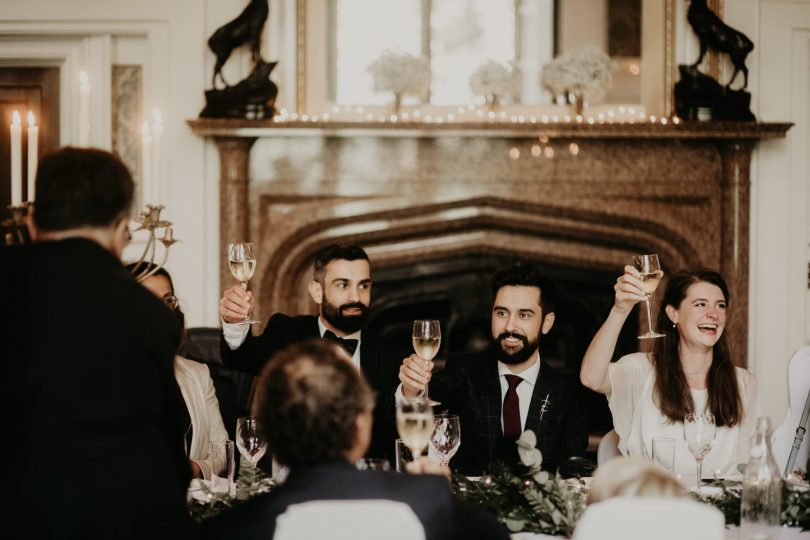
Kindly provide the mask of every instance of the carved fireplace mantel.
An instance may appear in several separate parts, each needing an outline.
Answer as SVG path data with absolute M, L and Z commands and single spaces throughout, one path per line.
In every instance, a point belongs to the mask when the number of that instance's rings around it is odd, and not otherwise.
M 302 294 L 315 251 L 338 239 L 366 245 L 376 272 L 457 259 L 472 253 L 505 255 L 542 261 L 556 267 L 619 273 L 634 252 L 658 252 L 668 272 L 684 267 L 718 268 L 730 285 L 732 311 L 727 332 L 739 365 L 747 365 L 750 162 L 752 148 L 761 139 L 784 137 L 792 123 L 605 123 L 481 122 L 477 123 L 258 121 L 222 119 L 188 120 L 195 134 L 213 139 L 219 149 L 221 173 L 221 253 L 229 242 L 251 240 L 258 244 L 259 272 L 253 282 L 261 321 L 275 311 L 305 312 L 313 308 Z M 220 281 L 223 287 L 232 282 L 224 259 Z M 396 301 L 396 290 L 382 299 L 375 293 L 375 304 Z

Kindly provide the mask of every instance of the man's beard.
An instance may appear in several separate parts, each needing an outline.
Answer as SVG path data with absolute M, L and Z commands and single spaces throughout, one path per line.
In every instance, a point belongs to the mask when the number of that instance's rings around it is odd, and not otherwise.
M 505 364 L 510 365 L 520 364 L 526 361 L 538 350 L 540 341 L 540 334 L 533 341 L 529 341 L 527 337 L 516 333 L 503 332 L 493 339 L 493 348 L 498 359 Z M 503 345 L 502 341 L 510 337 L 517 338 L 523 343 L 519 348 L 508 348 Z
M 354 333 L 362 328 L 368 315 L 368 306 L 359 302 L 349 303 L 338 306 L 334 305 L 325 297 L 321 307 L 321 313 L 324 319 L 337 329 L 348 334 Z M 352 308 L 360 309 L 360 313 L 356 315 L 344 315 L 342 311 Z

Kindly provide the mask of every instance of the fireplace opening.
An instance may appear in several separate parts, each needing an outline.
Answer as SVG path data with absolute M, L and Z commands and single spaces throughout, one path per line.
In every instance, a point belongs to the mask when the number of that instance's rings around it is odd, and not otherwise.
M 557 292 L 555 324 L 549 333 L 541 339 L 541 354 L 544 360 L 557 369 L 578 376 L 582 358 L 593 336 L 604 321 L 612 305 L 616 272 L 564 266 L 541 260 L 529 260 L 487 253 L 471 253 L 464 256 L 374 269 L 373 302 L 367 326 L 368 330 L 405 347 L 411 342 L 412 321 L 418 319 L 437 319 L 441 322 L 442 344 L 436 359 L 437 369 L 441 369 L 448 355 L 461 352 L 482 351 L 491 343 L 490 316 L 492 301 L 490 278 L 497 269 L 522 261 L 537 264 L 544 273 L 555 281 Z M 612 428 L 611 416 L 604 396 L 589 391 L 590 425 L 592 434 L 601 435 Z M 623 329 L 616 347 L 614 359 L 639 350 L 638 334 L 639 324 L 638 309 L 634 309 Z

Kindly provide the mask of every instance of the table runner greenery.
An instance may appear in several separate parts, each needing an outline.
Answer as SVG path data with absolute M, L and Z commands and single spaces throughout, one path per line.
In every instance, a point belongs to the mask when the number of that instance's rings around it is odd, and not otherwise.
M 475 480 L 456 474 L 452 479 L 453 488 L 457 495 L 489 511 L 512 532 L 532 532 L 553 535 L 570 536 L 577 521 L 587 505 L 587 490 L 583 480 L 565 479 L 541 470 L 542 455 L 536 447 L 536 436 L 530 431 L 525 431 L 517 442 L 519 455 L 524 467 L 521 473 L 516 473 L 501 464 L 496 464 L 490 474 Z M 197 521 L 202 521 L 245 502 L 259 493 L 271 490 L 274 483 L 264 472 L 244 466 L 237 482 L 235 496 L 212 493 L 203 486 L 206 501 L 192 499 L 189 504 L 191 516 Z M 781 522 L 785 525 L 810 530 L 810 489 L 800 489 L 786 483 L 783 494 Z M 715 485 L 723 489 L 719 494 L 702 496 L 698 500 L 713 505 L 722 511 L 728 525 L 739 525 L 741 486 L 740 482 L 716 481 Z

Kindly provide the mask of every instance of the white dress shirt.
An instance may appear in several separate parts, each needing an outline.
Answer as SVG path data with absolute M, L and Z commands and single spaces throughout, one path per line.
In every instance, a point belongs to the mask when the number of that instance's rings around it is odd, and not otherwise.
M 532 366 L 520 373 L 514 373 L 509 369 L 508 365 L 498 360 L 498 371 L 501 388 L 502 406 L 503 411 L 503 402 L 509 386 L 505 375 L 515 375 L 524 380 L 517 385 L 516 391 L 519 401 L 519 409 L 522 429 L 525 429 L 526 422 L 534 388 L 540 371 L 539 352 L 535 352 L 535 361 Z M 501 426 L 503 430 L 503 416 L 501 413 Z
M 231 350 L 235 350 L 240 347 L 246 338 L 251 325 L 243 324 L 238 324 L 228 323 L 222 320 L 222 327 L 225 340 Z M 344 337 L 344 339 L 357 339 L 358 345 L 352 357 L 352 363 L 360 370 L 360 353 L 361 331 L 360 330 Z M 327 329 L 320 316 L 317 319 L 319 329 L 319 333 L 322 338 Z

